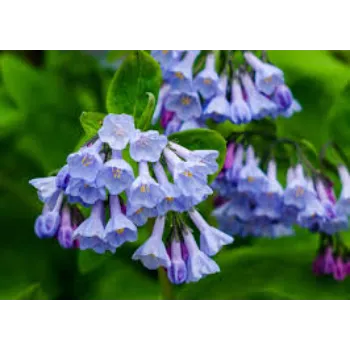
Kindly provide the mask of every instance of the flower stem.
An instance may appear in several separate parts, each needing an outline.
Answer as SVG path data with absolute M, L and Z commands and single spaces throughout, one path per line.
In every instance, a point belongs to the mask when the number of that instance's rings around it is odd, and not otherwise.
M 176 299 L 172 289 L 172 286 L 168 279 L 165 269 L 162 267 L 161 266 L 158 270 L 158 277 L 161 289 L 161 293 L 163 301 L 164 300 L 174 300 Z

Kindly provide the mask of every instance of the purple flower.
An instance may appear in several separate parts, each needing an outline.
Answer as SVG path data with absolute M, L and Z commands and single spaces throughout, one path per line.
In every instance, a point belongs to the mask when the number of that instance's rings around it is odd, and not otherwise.
M 342 257 L 338 256 L 335 260 L 335 262 L 333 268 L 333 276 L 336 281 L 342 281 L 344 280 L 346 276 L 346 272 L 345 265 L 343 261 Z
M 163 109 L 164 103 L 170 90 L 170 86 L 168 84 L 164 84 L 160 89 L 158 96 L 158 98 L 154 113 L 152 119 L 152 125 L 155 125 L 158 121 L 160 116 L 161 118 L 162 116 L 161 121 L 162 127 L 164 128 L 163 124 L 162 123 L 163 115 L 164 107 Z
M 82 250 L 92 249 L 99 254 L 103 254 L 108 250 L 114 253 L 116 249 L 107 243 L 105 239 L 104 216 L 104 203 L 101 201 L 99 201 L 93 206 L 90 217 L 83 222 L 73 233 L 73 238 L 79 240 L 79 248 Z
M 84 180 L 88 182 L 94 182 L 99 172 L 103 166 L 103 161 L 99 153 L 102 147 L 102 141 L 96 141 L 95 144 L 89 147 L 84 147 L 79 151 L 68 156 L 67 161 L 69 169 L 69 173 L 71 177 Z
M 338 210 L 343 212 L 347 215 L 350 215 L 350 176 L 348 171 L 346 167 L 344 166 L 340 166 L 339 165 L 338 170 L 342 185 L 342 189 L 339 200 L 336 206 Z
M 166 217 L 162 216 L 157 218 L 155 223 L 151 237 L 140 247 L 137 250 L 132 257 L 133 260 L 140 260 L 145 267 L 151 270 L 155 270 L 162 266 L 166 268 L 171 268 L 171 262 L 163 242 L 162 239 L 164 228 L 165 222 L 165 218 Z
M 188 252 L 187 269 L 188 274 L 187 279 L 187 283 L 196 282 L 208 275 L 213 274 L 220 272 L 220 269 L 216 262 L 210 258 L 198 248 L 197 244 L 192 234 L 188 228 L 185 228 L 184 235 L 183 234 L 186 247 Z
M 104 165 L 97 177 L 96 182 L 97 186 L 100 188 L 106 187 L 109 192 L 113 195 L 117 195 L 129 188 L 132 183 L 134 179 L 134 175 L 132 167 L 125 161 L 121 159 L 121 155 L 117 151 L 113 151 L 113 158 L 104 164 Z
M 187 281 L 187 268 L 182 253 L 181 242 L 176 239 L 178 238 L 174 238 L 171 243 L 171 265 L 169 269 L 168 267 L 168 278 L 170 282 L 177 285 L 182 284 Z
M 68 165 L 65 165 L 58 173 L 56 177 L 56 186 L 60 189 L 64 191 L 65 191 L 69 183 L 70 177 L 69 173 L 69 169 Z
M 226 177 L 228 181 L 230 181 L 234 188 L 235 187 L 236 187 L 238 183 L 240 173 L 243 167 L 243 164 L 244 150 L 243 146 L 239 144 L 236 148 L 234 156 L 234 161 L 231 167 L 226 170 Z M 229 153 L 229 148 L 228 151 Z
M 282 71 L 276 67 L 270 64 L 263 62 L 250 52 L 246 52 L 244 56 L 249 65 L 255 70 L 255 83 L 258 89 L 262 92 L 270 96 L 274 91 L 276 87 L 284 83 L 284 75 Z
M 252 120 L 252 117 L 250 109 L 248 105 L 244 99 L 242 89 L 238 79 L 234 78 L 232 85 L 232 94 L 231 115 L 232 121 L 237 124 L 248 123 Z
M 144 132 L 137 130 L 134 134 L 131 140 L 130 145 L 130 154 L 133 159 L 137 162 L 145 161 L 146 162 L 157 162 L 160 157 L 162 152 L 166 146 L 168 141 L 166 135 L 159 135 L 159 131 L 154 131 L 152 130 Z
M 199 73 L 196 77 L 194 81 L 194 86 L 197 91 L 202 95 L 204 99 L 209 99 L 213 97 L 217 93 L 218 87 L 219 78 L 216 72 L 215 67 L 215 58 L 213 54 L 209 54 L 206 60 L 206 64 L 204 70 Z
M 332 247 L 327 247 L 325 252 L 324 261 L 324 273 L 328 275 L 333 273 L 335 266 L 335 261 L 333 255 L 333 251 Z
M 122 213 L 120 203 L 118 196 L 110 196 L 110 211 L 111 217 L 106 226 L 104 236 L 107 242 L 112 246 L 117 248 L 126 242 L 135 242 L 137 239 L 137 229 L 133 223 Z
M 66 205 L 65 205 L 62 210 L 61 219 L 61 224 L 57 234 L 57 238 L 59 243 L 62 248 L 69 249 L 74 247 L 73 230 L 74 232 L 71 220 L 71 213 L 70 208 Z
M 224 245 L 227 245 L 233 243 L 234 239 L 230 236 L 213 227 L 209 225 L 197 211 L 194 209 L 189 212 L 189 214 L 192 220 L 200 232 L 201 233 L 200 240 L 200 247 L 201 251 L 210 256 L 216 255 L 220 251 Z
M 275 102 L 279 109 L 279 111 L 285 111 L 289 109 L 292 106 L 293 102 L 293 96 L 291 90 L 284 84 L 280 84 L 282 85 L 277 86 L 273 96 L 273 101 Z
M 325 264 L 324 260 L 324 256 L 323 254 L 319 254 L 314 261 L 312 267 L 313 273 L 317 276 L 323 275 L 324 273 L 324 264 Z
M 153 50 L 152 49 L 151 54 L 159 63 L 164 71 L 165 71 L 170 68 L 173 64 L 177 62 L 178 54 L 176 50 Z
M 175 118 L 175 113 L 171 111 L 167 111 L 164 107 L 162 112 L 160 123 L 163 129 L 167 129 L 167 127 Z M 179 122 L 180 123 L 181 123 L 180 119 Z
M 293 100 L 292 105 L 286 110 L 279 113 L 284 117 L 286 118 L 290 118 L 294 113 L 299 112 L 303 109 L 302 108 L 298 101 L 294 99 Z
M 178 117 L 177 119 L 176 114 L 172 119 L 167 125 L 165 129 L 165 135 L 170 135 L 174 133 L 179 132 L 182 124 L 182 122 Z M 172 111 L 171 113 L 173 113 Z
M 48 204 L 49 208 L 53 208 L 54 207 L 60 193 L 61 192 L 59 188 L 57 187 L 56 182 L 56 177 L 47 177 L 43 178 L 38 178 L 30 180 L 29 183 L 31 185 L 35 188 L 37 189 L 38 196 L 40 200 L 44 203 Z
M 150 217 L 155 217 L 159 214 L 156 208 L 148 208 L 140 206 L 133 206 L 128 200 L 127 207 L 127 217 L 137 226 L 143 226 L 147 221 Z
M 125 114 L 115 115 L 117 114 L 110 114 L 105 117 L 102 126 L 98 133 L 101 141 L 108 144 L 113 150 L 122 150 L 126 147 L 135 131 L 134 120 L 132 116 Z
M 154 208 L 165 198 L 165 194 L 163 190 L 159 184 L 150 176 L 149 171 L 148 164 L 145 162 L 139 162 L 139 175 L 133 183 L 128 191 L 128 197 L 131 204 L 135 207 L 139 207 Z

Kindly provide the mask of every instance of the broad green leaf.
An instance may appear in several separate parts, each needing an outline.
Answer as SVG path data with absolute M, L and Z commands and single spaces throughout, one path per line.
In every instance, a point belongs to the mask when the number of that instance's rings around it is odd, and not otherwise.
M 16 107 L 6 101 L 7 100 L 0 99 L 0 137 L 3 137 L 13 133 L 23 126 L 26 117 L 24 113 L 20 112 Z
M 110 50 L 107 55 L 107 62 L 112 63 L 121 60 L 125 58 L 129 55 L 135 51 L 133 50 Z
M 252 246 L 236 249 L 228 248 L 218 255 L 216 259 L 221 269 L 221 273 L 207 277 L 198 283 L 186 285 L 179 290 L 178 298 L 185 299 L 233 299 L 237 300 L 244 299 L 324 299 L 350 299 L 350 280 L 348 279 L 340 283 L 329 277 L 315 277 L 312 272 L 312 262 L 315 256 L 318 244 L 316 235 L 304 232 L 294 237 L 280 238 L 275 240 L 261 239 Z
M 142 130 L 147 130 L 151 124 L 156 102 L 154 95 L 151 93 L 147 93 L 148 97 L 148 101 L 147 105 L 142 114 L 140 120 L 138 127 Z
M 161 84 L 161 70 L 159 64 L 146 52 L 138 50 L 129 55 L 117 71 L 110 85 L 107 96 L 107 109 L 109 113 L 114 113 L 119 114 L 124 113 L 134 116 L 136 127 L 147 124 L 142 119 L 142 115 L 147 105 L 148 101 L 147 93 L 151 93 L 157 97 Z
M 97 135 L 98 130 L 101 128 L 104 119 L 106 115 L 102 113 L 92 112 L 83 112 L 81 116 L 80 117 L 80 121 L 84 131 L 87 138 L 91 138 Z
M 217 160 L 219 167 L 219 173 L 223 166 L 226 155 L 226 141 L 220 134 L 213 130 L 205 129 L 195 129 L 191 130 L 187 130 L 182 132 L 175 133 L 169 136 L 169 140 L 179 144 L 191 150 L 216 150 L 219 152 L 219 156 Z M 217 175 L 216 173 L 210 177 L 210 183 L 214 180 Z

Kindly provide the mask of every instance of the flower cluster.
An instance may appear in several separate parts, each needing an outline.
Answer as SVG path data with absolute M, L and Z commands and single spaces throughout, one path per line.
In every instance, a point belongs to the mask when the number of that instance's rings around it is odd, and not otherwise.
M 169 270 L 169 279 L 175 283 L 198 281 L 202 276 L 219 271 L 217 265 L 206 256 L 216 254 L 222 245 L 233 242 L 232 238 L 208 225 L 194 207 L 212 194 L 212 190 L 208 185 L 208 176 L 218 171 L 217 161 L 218 151 L 206 150 L 191 151 L 173 142 L 169 142 L 167 137 L 153 130 L 144 132 L 136 129 L 132 116 L 111 114 L 106 116 L 96 138 L 76 152 L 69 155 L 65 166 L 55 176 L 31 180 L 30 184 L 37 189 L 39 198 L 44 204 L 43 213 L 36 219 L 35 232 L 39 238 L 57 237 L 61 245 L 66 248 L 77 246 L 82 250 L 91 249 L 98 253 L 113 252 L 126 242 L 133 242 L 137 240 L 137 226 L 143 226 L 151 216 L 156 218 L 153 234 L 147 242 L 137 250 L 132 259 L 139 260 L 148 268 L 153 269 L 163 266 Z M 162 240 L 166 217 L 169 212 L 173 215 L 178 215 L 177 222 L 183 221 L 180 213 L 189 212 L 190 216 L 201 232 L 201 248 L 198 248 L 189 228 L 183 223 L 171 243 L 170 255 L 166 250 Z M 91 215 L 85 220 L 76 211 L 77 204 L 91 209 Z M 187 252 L 185 257 L 179 250 L 183 240 Z M 186 263 L 186 267 L 179 267 L 180 260 Z M 139 170 L 135 177 L 133 166 Z M 108 214 L 109 220 L 104 223 Z
M 180 51 L 162 50 L 152 52 L 153 57 L 158 60 L 162 68 L 164 84 L 161 90 L 153 120 L 155 122 L 159 119 L 167 135 L 179 131 L 206 126 L 206 120 L 211 119 L 218 123 L 229 121 L 235 124 L 244 124 L 267 117 L 277 118 L 279 115 L 288 118 L 301 110 L 299 103 L 295 100 L 289 88 L 285 85 L 283 72 L 276 67 L 260 59 L 250 52 L 244 52 L 245 65 L 234 71 L 229 76 L 226 70 L 219 76 L 216 70 L 215 56 L 211 53 L 207 54 L 204 69 L 194 76 L 193 69 L 195 60 L 201 51 Z M 251 68 L 250 72 L 246 69 L 247 65 Z
M 298 164 L 287 171 L 287 184 L 285 190 L 278 181 L 276 174 L 276 164 L 274 160 L 270 160 L 266 175 L 259 167 L 259 161 L 256 159 L 252 145 L 245 151 L 242 145 L 229 144 L 225 166 L 213 185 L 221 197 L 220 202 L 214 213 L 219 222 L 221 229 L 231 234 L 245 236 L 249 235 L 258 236 L 277 237 L 293 233 L 292 226 L 296 224 L 313 232 L 318 232 L 330 236 L 344 230 L 348 227 L 348 220 L 347 216 L 350 212 L 349 184 L 350 178 L 345 167 L 340 167 L 339 171 L 344 187 L 343 191 L 337 203 L 332 186 L 322 178 L 313 179 L 305 176 L 302 165 Z

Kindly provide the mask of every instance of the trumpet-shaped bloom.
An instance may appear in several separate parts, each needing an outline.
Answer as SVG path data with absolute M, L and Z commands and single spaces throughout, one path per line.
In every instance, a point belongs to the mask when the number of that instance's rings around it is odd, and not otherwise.
M 126 242 L 135 242 L 137 239 L 137 229 L 135 225 L 122 213 L 120 203 L 118 196 L 110 196 L 110 209 L 111 217 L 107 224 L 105 229 L 104 236 L 107 242 L 112 246 L 117 248 Z
M 106 187 L 109 192 L 113 195 L 117 195 L 129 188 L 132 183 L 134 179 L 134 175 L 132 167 L 125 161 L 115 154 L 112 159 L 105 163 L 98 176 L 96 182 L 97 186 L 101 188 Z
M 61 224 L 58 231 L 57 236 L 58 241 L 61 247 L 67 249 L 73 248 L 74 245 L 73 232 L 74 231 L 71 220 L 71 214 L 70 210 L 68 206 L 64 206 L 62 210 L 61 217 Z
M 158 212 L 156 208 L 148 208 L 140 206 L 133 206 L 128 200 L 127 207 L 127 217 L 137 226 L 142 226 L 146 223 L 148 219 L 152 217 L 156 217 L 158 214 Z
M 278 107 L 279 111 L 286 111 L 292 106 L 293 102 L 293 96 L 291 90 L 284 84 L 280 84 L 276 89 L 273 96 L 273 100 L 276 104 Z
M 252 114 L 248 104 L 247 103 L 244 99 L 242 89 L 238 79 L 234 78 L 232 85 L 232 93 L 231 114 L 231 118 L 234 123 L 238 124 L 242 124 L 249 123 L 252 119 Z
M 101 141 L 108 144 L 112 149 L 117 151 L 122 150 L 126 147 L 135 131 L 134 120 L 132 116 L 125 114 L 119 114 L 121 115 L 114 114 L 110 114 L 105 117 L 102 126 L 98 133 Z
M 208 275 L 213 274 L 220 272 L 220 269 L 216 262 L 210 258 L 198 248 L 197 244 L 192 234 L 188 228 L 185 228 L 184 237 L 185 244 L 188 252 L 187 269 L 187 283 L 196 282 Z
M 154 208 L 165 198 L 165 194 L 163 190 L 159 184 L 150 176 L 149 171 L 148 164 L 145 162 L 139 162 L 139 175 L 133 183 L 128 191 L 128 197 L 130 202 L 134 207 L 139 206 L 139 207 Z
M 224 245 L 227 245 L 233 243 L 234 239 L 230 236 L 213 227 L 209 225 L 197 211 L 193 209 L 189 213 L 192 220 L 200 232 L 201 233 L 200 240 L 200 249 L 206 254 L 210 256 L 216 255 L 220 251 Z
M 94 205 L 97 201 L 106 199 L 106 192 L 103 187 L 99 187 L 94 183 L 88 183 L 83 180 L 79 179 L 71 178 L 68 186 L 66 190 L 66 194 L 73 200 L 75 199 L 80 202 L 86 205 Z
M 103 166 L 103 161 L 99 153 L 101 149 L 102 145 L 101 141 L 96 141 L 92 146 L 88 147 L 84 147 L 79 151 L 68 156 L 67 162 L 69 169 L 69 173 L 71 177 L 84 180 L 88 182 L 94 182 L 99 172 Z
M 130 143 L 130 154 L 133 159 L 138 162 L 144 161 L 147 162 L 157 162 L 160 157 L 162 152 L 167 144 L 167 137 L 163 135 L 159 135 L 159 131 L 152 131 L 154 130 L 143 132 L 137 130 L 134 134 Z
M 186 264 L 183 257 L 181 245 L 181 242 L 174 238 L 171 243 L 171 265 L 167 272 L 168 273 L 168 277 L 171 283 L 178 285 L 183 284 L 187 279 L 187 269 Z
M 284 75 L 282 71 L 278 68 L 270 64 L 263 62 L 250 52 L 246 52 L 244 56 L 249 65 L 255 70 L 255 84 L 259 90 L 267 95 L 271 95 L 278 86 L 284 83 Z
M 59 188 L 57 187 L 56 182 L 56 177 L 46 177 L 44 178 L 38 178 L 30 180 L 29 182 L 33 187 L 37 189 L 38 196 L 41 201 L 48 204 L 50 208 L 54 207 L 60 193 L 61 192 Z
M 151 50 L 151 55 L 158 61 L 162 68 L 165 73 L 172 65 L 174 65 L 177 61 L 178 55 L 176 51 L 177 50 Z
M 200 92 L 204 99 L 209 99 L 216 95 L 218 88 L 219 78 L 216 72 L 215 67 L 215 58 L 213 54 L 209 54 L 206 60 L 206 64 L 204 70 L 199 73 L 196 77 L 194 81 L 194 88 Z
M 65 165 L 58 173 L 56 177 L 56 186 L 60 189 L 65 191 L 69 183 L 70 177 L 69 173 L 69 169 L 68 165 Z
M 140 247 L 137 250 L 132 257 L 133 260 L 140 260 L 145 267 L 151 270 L 155 270 L 162 266 L 162 267 L 169 268 L 171 267 L 171 262 L 166 250 L 165 246 L 162 240 L 164 229 L 165 222 L 165 218 L 166 217 L 162 216 L 157 218 L 155 223 L 151 237 Z
M 348 171 L 345 166 L 339 166 L 338 169 L 339 174 L 342 185 L 342 190 L 337 205 L 337 210 L 341 211 L 348 215 L 350 214 L 350 176 Z

